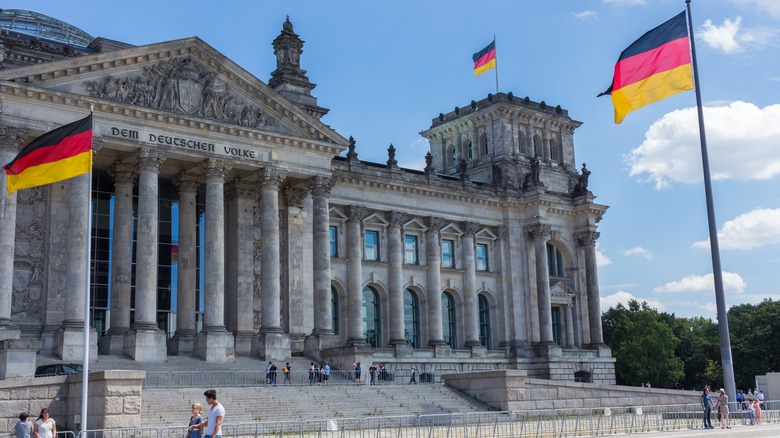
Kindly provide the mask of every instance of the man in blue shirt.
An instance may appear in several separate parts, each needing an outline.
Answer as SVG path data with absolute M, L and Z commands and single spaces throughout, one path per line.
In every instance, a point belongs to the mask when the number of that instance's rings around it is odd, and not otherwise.
M 712 401 L 709 386 L 705 386 L 703 393 L 701 396 L 701 402 L 703 410 L 704 410 L 703 415 L 704 429 L 713 429 L 711 423 Z

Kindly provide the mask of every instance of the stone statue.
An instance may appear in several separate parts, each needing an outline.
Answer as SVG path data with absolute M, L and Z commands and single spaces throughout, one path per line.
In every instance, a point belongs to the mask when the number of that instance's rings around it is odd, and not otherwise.
M 574 196 L 578 196 L 589 193 L 588 189 L 589 177 L 591 173 L 586 167 L 586 163 L 583 163 L 580 176 L 579 175 L 578 180 L 574 187 L 572 194 Z

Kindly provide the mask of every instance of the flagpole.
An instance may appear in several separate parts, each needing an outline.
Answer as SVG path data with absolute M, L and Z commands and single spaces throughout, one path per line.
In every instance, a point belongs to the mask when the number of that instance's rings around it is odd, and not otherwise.
M 729 331 L 720 257 L 711 181 L 705 131 L 700 87 L 692 22 L 690 0 L 685 0 L 686 4 L 691 45 L 695 92 L 697 104 L 698 118 L 706 200 L 714 281 L 720 342 L 721 357 L 725 390 L 728 395 L 735 397 L 736 391 Z
M 494 50 L 496 50 L 496 54 L 494 57 L 495 63 L 495 67 L 496 87 L 496 92 L 498 95 L 499 91 L 498 68 L 497 55 L 496 41 L 496 37 L 494 33 L 494 42 L 493 40 L 494 46 Z
M 91 165 L 88 174 L 87 202 L 88 208 L 88 227 L 86 251 L 87 251 L 85 272 L 86 282 L 86 290 L 84 296 L 83 348 L 82 365 L 83 370 L 82 375 L 82 397 L 80 433 L 81 438 L 85 438 L 87 428 L 89 372 L 89 364 L 90 302 L 90 287 L 92 230 L 92 204 L 91 199 L 92 177 Z M 92 103 L 90 106 L 90 114 L 94 113 Z M 92 153 L 93 146 L 91 143 L 90 148 L 90 153 Z

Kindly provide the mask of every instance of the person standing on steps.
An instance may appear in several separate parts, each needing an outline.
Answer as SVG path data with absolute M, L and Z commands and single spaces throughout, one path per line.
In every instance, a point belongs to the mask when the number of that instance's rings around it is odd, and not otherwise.
M 416 375 L 416 369 L 412 364 L 410 372 L 410 379 L 409 384 L 417 384 Z
M 206 427 L 206 430 L 204 438 L 222 438 L 221 432 L 221 427 L 225 414 L 225 410 L 221 403 L 217 400 L 217 394 L 215 389 L 210 389 L 203 392 L 207 403 L 210 407 L 207 418 L 206 420 L 198 425 L 189 426 L 189 430 L 199 427 Z
M 372 363 L 370 367 L 369 366 L 370 380 L 370 385 L 375 385 L 376 381 L 377 367 L 375 363 Z

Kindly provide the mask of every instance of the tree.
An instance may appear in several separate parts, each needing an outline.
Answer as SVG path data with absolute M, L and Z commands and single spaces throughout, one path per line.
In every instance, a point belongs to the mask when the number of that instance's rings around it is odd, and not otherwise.
M 744 388 L 753 387 L 756 375 L 762 375 L 768 372 L 780 371 L 780 339 L 777 335 L 780 331 L 780 302 L 767 299 L 756 305 L 746 304 L 735 306 L 729 309 L 728 316 L 735 376 L 736 383 L 738 388 Z
M 701 390 L 705 385 L 715 382 L 721 382 L 722 380 L 713 380 L 706 372 L 711 361 L 720 362 L 719 338 L 717 324 L 710 319 L 702 317 L 684 318 L 677 317 L 673 314 L 662 313 L 659 318 L 668 324 L 675 335 L 681 340 L 676 349 L 676 354 L 684 363 L 684 376 L 679 383 L 681 388 Z
M 648 306 L 646 302 L 640 303 L 635 300 L 630 300 L 627 308 L 620 304 L 604 313 L 602 318 L 605 340 L 611 347 L 616 361 L 616 379 L 619 384 L 635 386 L 648 381 L 653 385 L 663 387 L 672 387 L 684 377 L 683 361 L 675 355 L 675 350 L 680 342 L 666 322 L 662 321 L 658 312 Z

